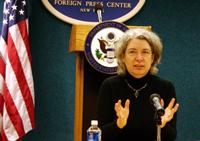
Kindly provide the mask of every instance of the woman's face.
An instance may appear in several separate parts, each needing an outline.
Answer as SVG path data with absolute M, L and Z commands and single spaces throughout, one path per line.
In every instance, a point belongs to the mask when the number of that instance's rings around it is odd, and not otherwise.
M 137 78 L 141 78 L 146 75 L 149 71 L 151 67 L 152 61 L 153 63 L 153 57 L 154 59 L 151 48 L 149 44 L 146 40 L 138 39 L 132 39 L 129 43 L 126 50 L 123 59 L 123 63 L 124 61 L 127 70 L 133 77 Z

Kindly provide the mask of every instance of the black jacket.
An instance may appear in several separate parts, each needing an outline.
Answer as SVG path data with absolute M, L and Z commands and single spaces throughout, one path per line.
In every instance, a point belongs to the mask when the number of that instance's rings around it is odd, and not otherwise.
M 166 107 L 172 98 L 172 97 L 176 98 L 175 88 L 171 82 L 162 79 L 154 75 L 148 74 L 144 77 L 140 79 L 136 79 L 132 77 L 129 74 L 125 76 L 116 75 L 118 76 L 113 76 L 104 80 L 101 86 L 99 95 L 98 100 L 97 113 L 98 117 L 99 125 L 102 131 L 102 140 L 105 141 L 155 141 L 157 134 L 157 127 L 155 121 L 155 109 L 149 101 L 150 95 L 155 93 L 159 94 L 164 101 Z M 123 107 L 126 99 L 130 99 L 130 108 L 129 117 L 126 125 L 123 129 L 119 129 L 116 124 L 116 113 L 114 109 L 114 105 L 121 98 Z M 161 129 L 161 141 L 175 141 L 177 133 L 176 128 L 176 113 L 172 120 L 166 124 L 164 128 Z M 129 84 L 133 88 L 138 89 L 144 87 L 140 92 L 137 98 L 134 95 L 134 90 L 130 88 Z M 146 85 L 144 88 L 145 83 Z

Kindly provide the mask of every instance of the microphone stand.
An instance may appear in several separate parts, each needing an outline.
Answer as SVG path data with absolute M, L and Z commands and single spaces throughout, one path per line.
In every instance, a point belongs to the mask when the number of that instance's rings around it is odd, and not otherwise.
M 98 19 L 101 24 L 102 21 L 102 11 L 101 10 L 97 10 Z
M 95 5 L 95 12 L 97 13 L 98 19 L 101 24 L 102 20 L 102 13 L 103 5 L 102 5 L 98 3 L 98 4 Z
M 161 116 L 157 113 L 160 113 L 156 111 L 154 117 L 155 123 L 156 121 L 157 129 L 157 140 L 155 141 L 161 141 L 161 130 L 160 126 L 162 122 L 161 121 Z

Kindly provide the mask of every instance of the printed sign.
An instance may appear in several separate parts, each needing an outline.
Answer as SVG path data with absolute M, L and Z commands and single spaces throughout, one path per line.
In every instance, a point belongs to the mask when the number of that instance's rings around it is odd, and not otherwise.
M 131 18 L 132 17 L 141 9 L 145 2 L 145 0 L 95 0 L 42 0 L 43 3 L 48 10 L 57 17 L 62 20 L 68 23 L 75 24 L 95 24 L 99 22 L 98 17 L 95 11 L 95 7 L 98 3 L 102 5 L 102 13 L 103 21 L 111 21 L 123 22 Z
M 95 26 L 89 33 L 86 39 L 85 46 L 85 55 L 90 65 L 96 70 L 103 73 L 110 74 L 115 74 L 117 71 L 117 61 L 115 55 L 115 44 L 120 38 L 128 28 L 128 27 L 121 23 L 108 21 L 109 22 L 103 22 Z

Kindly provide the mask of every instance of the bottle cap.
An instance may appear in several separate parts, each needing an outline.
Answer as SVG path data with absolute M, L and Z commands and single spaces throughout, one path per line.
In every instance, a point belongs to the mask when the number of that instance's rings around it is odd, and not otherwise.
M 98 121 L 96 120 L 91 120 L 91 125 L 98 125 Z

